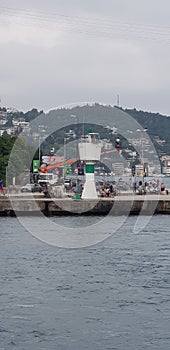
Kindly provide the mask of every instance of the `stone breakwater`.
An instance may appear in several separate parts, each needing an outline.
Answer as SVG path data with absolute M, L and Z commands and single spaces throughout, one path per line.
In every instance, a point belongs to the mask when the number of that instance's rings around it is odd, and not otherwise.
M 97 200 L 83 200 L 81 199 L 77 200 L 69 198 L 57 199 L 59 198 L 47 198 L 36 196 L 35 197 L 31 196 L 13 196 L 9 197 L 5 196 L 0 196 L 0 216 L 33 215 L 41 215 L 42 212 L 45 216 L 56 215 L 105 215 L 109 213 L 116 216 L 121 215 L 136 215 L 140 214 L 144 215 L 161 214 L 170 214 L 170 195 L 125 195 L 117 196 L 114 198 L 100 198 Z

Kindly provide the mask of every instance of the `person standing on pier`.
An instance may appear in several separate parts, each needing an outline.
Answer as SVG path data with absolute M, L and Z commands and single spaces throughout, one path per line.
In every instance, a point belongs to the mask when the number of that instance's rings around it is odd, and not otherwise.
M 132 186 L 133 192 L 137 193 L 136 192 L 137 188 L 137 184 L 136 180 L 134 180 Z
M 160 193 L 163 194 L 165 194 L 165 184 L 163 183 L 161 183 L 160 189 Z
M 5 194 L 3 186 L 3 183 L 1 179 L 0 180 L 0 195 L 3 193 L 4 196 Z

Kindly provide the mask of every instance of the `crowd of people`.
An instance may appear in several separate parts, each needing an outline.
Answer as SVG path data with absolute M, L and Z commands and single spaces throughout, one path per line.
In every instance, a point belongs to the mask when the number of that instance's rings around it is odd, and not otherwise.
M 134 178 L 134 180 L 132 184 L 132 189 L 134 193 L 141 194 L 161 194 L 168 194 L 168 188 L 167 190 L 165 184 L 158 179 L 158 180 L 147 181 L 145 182 L 141 180 L 137 182 Z
M 101 187 L 99 190 L 100 196 L 103 197 L 114 197 L 116 194 L 116 188 L 111 184 L 106 185 L 105 187 Z

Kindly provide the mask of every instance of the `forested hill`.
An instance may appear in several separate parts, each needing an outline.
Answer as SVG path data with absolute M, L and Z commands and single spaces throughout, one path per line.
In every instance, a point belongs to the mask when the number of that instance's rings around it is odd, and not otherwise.
M 158 113 L 153 113 L 149 112 L 139 111 L 135 109 L 124 109 L 120 109 L 133 117 L 143 128 L 147 128 L 148 133 L 155 145 L 156 150 L 160 156 L 164 154 L 170 155 L 170 117 L 162 115 Z M 0 137 L 0 176 L 5 182 L 5 168 L 7 165 L 9 156 L 17 135 L 17 130 L 16 133 L 11 135 L 7 134 L 8 128 L 13 125 L 13 119 L 20 118 L 24 118 L 25 121 L 29 123 L 30 121 L 34 119 L 42 113 L 36 109 L 32 109 L 32 110 L 25 113 L 16 111 L 9 111 L 5 108 L 0 108 L 0 113 L 2 121 L 5 115 L 6 125 L 1 125 L 1 130 L 5 132 L 3 136 Z M 107 116 L 113 116 L 113 107 L 101 105 L 96 102 L 93 106 L 87 105 L 81 107 L 79 106 L 72 108 L 65 108 L 57 109 L 46 114 L 46 118 L 49 118 L 52 113 L 60 117 L 67 117 L 71 125 L 67 128 L 76 128 L 75 119 L 70 118 L 71 115 L 75 115 L 79 117 L 86 116 L 89 115 L 92 121 L 94 116 L 105 118 Z M 63 143 L 63 139 L 65 136 L 65 130 L 61 131 L 55 136 L 57 136 L 56 140 L 58 144 L 58 148 Z M 99 130 L 95 130 L 101 132 L 101 138 L 107 138 L 107 129 Z M 111 141 L 114 142 L 116 136 L 112 135 Z M 47 144 L 47 148 L 49 151 L 49 144 Z
M 159 154 L 170 154 L 170 116 L 167 116 L 156 113 L 140 111 L 136 109 L 127 109 L 119 108 L 123 111 L 129 114 L 140 123 L 143 128 L 147 128 L 149 136 L 150 136 Z M 57 109 L 47 113 L 47 118 L 50 117 L 51 113 L 55 113 L 55 115 L 62 117 L 67 115 L 69 123 L 75 125 L 75 120 L 71 120 L 70 116 L 75 115 L 79 117 L 90 115 L 90 116 L 93 121 L 93 115 L 102 117 L 103 119 L 109 115 L 111 116 L 113 112 L 113 107 L 100 104 L 96 103 L 93 105 L 89 105 L 79 106 L 72 108 L 63 108 Z M 44 111 L 39 111 L 35 108 L 25 113 L 21 112 L 22 111 L 13 113 L 10 111 L 6 125 L 3 126 L 3 130 L 7 127 L 12 126 L 12 120 L 16 118 L 24 118 L 26 122 L 29 122 L 41 114 Z M 0 111 L 5 111 L 5 108 L 0 108 Z
M 168 131 L 168 129 L 170 125 L 170 116 L 160 115 L 162 114 L 149 112 L 139 111 L 135 108 L 133 109 L 121 109 L 124 111 L 128 113 L 141 124 L 144 128 L 148 128 L 149 132 L 150 130 L 150 135 L 153 136 L 157 135 L 158 131 L 162 136 L 163 137 Z
M 127 109 L 119 108 L 123 111 L 127 113 L 133 117 L 142 127 L 147 129 L 148 133 L 152 140 L 157 150 L 160 155 L 165 153 L 170 155 L 170 116 L 162 115 L 158 113 L 139 111 L 136 109 Z M 53 112 L 57 115 L 70 117 L 71 114 L 82 117 L 83 116 L 90 115 L 92 120 L 94 115 L 95 115 L 105 118 L 105 116 L 112 116 L 113 111 L 113 107 L 109 106 L 101 105 L 97 103 L 91 106 L 90 105 L 86 105 L 82 107 L 77 106 L 71 109 L 66 109 L 64 108 Z
M 128 113 L 141 124 L 142 127 L 147 129 L 148 133 L 155 145 L 158 152 L 159 153 L 165 153 L 169 155 L 170 153 L 170 116 L 167 116 L 156 113 L 149 112 L 139 111 L 135 109 L 124 109 L 124 111 Z M 161 141 L 165 140 L 165 143 L 157 142 L 158 139 L 163 140 Z

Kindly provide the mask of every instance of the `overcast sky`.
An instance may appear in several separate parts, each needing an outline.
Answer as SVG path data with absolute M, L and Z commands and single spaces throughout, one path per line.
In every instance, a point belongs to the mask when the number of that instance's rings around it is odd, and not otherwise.
M 170 115 L 170 26 L 169 22 L 170 14 L 170 0 L 164 0 L 73 0 L 0 0 L 0 88 L 1 106 L 15 107 L 21 110 L 27 110 L 34 107 L 45 110 L 59 106 L 79 102 L 94 101 L 112 105 L 116 104 L 116 96 L 120 94 L 120 106 L 159 112 Z

